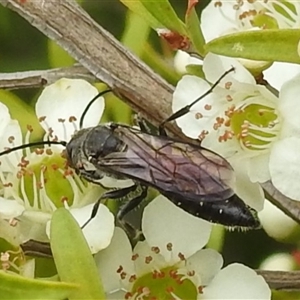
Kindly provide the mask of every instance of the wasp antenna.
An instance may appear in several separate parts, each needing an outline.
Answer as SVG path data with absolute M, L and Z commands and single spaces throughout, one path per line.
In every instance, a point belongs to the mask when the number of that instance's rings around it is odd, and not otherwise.
M 159 131 L 161 135 L 166 135 L 166 132 L 164 128 L 166 123 L 174 120 L 188 113 L 193 105 L 194 105 L 199 101 L 211 93 L 212 93 L 215 88 L 222 80 L 225 77 L 230 73 L 236 70 L 235 69 L 233 66 L 231 68 L 222 74 L 219 78 L 206 92 L 196 99 L 191 103 L 190 104 L 185 106 L 174 113 L 169 117 L 162 122 L 159 126 Z
M 100 97 L 106 94 L 107 93 L 112 91 L 111 89 L 107 89 L 107 90 L 101 92 L 94 97 L 89 103 L 83 112 L 80 118 L 79 127 L 79 129 L 82 129 L 83 126 L 83 122 L 84 118 L 92 104 Z
M 235 69 L 232 65 L 232 67 L 223 73 L 215 83 L 211 86 L 209 90 L 208 90 L 203 94 L 195 100 L 192 103 L 188 105 L 189 109 L 195 104 L 199 101 L 205 97 L 209 94 L 212 93 L 215 88 L 222 80 L 224 78 L 230 73 L 235 71 Z
M 55 144 L 64 146 L 64 148 L 67 144 L 67 142 L 63 141 L 43 141 L 39 142 L 34 142 L 18 146 L 5 150 L 1 152 L 0 151 L 0 156 L 2 156 L 18 150 L 24 149 L 28 147 L 36 146 L 47 145 L 51 145 Z

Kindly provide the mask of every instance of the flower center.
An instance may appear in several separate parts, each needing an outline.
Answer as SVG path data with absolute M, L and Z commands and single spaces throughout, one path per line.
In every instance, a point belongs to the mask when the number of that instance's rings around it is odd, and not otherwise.
M 276 0 L 268 1 L 269 0 L 262 1 L 258 1 L 254 0 L 250 1 L 243 1 L 237 0 L 232 2 L 232 8 L 235 13 L 235 18 L 230 18 L 226 13 L 227 11 L 222 9 L 223 1 L 216 1 L 214 6 L 218 8 L 222 16 L 236 26 L 236 25 L 242 30 L 247 30 L 253 27 L 264 29 L 293 28 L 299 26 L 299 17 L 297 13 L 299 10 L 299 3 L 296 1 L 281 1 Z
M 233 136 L 237 138 L 242 149 L 255 150 L 264 150 L 268 148 L 270 143 L 274 141 L 277 137 L 279 129 L 278 130 L 279 124 L 278 117 L 275 110 L 270 107 L 258 104 L 249 104 L 237 109 L 233 106 L 228 109 L 225 114 L 228 119 L 217 117 L 214 126 L 215 130 L 224 125 L 225 129 L 224 133 L 219 136 L 219 142 L 225 142 L 233 138 Z
M 195 285 L 186 275 L 178 274 L 178 269 L 174 266 L 170 267 L 167 267 L 157 271 L 156 270 L 151 273 L 146 274 L 136 279 L 133 286 L 129 299 L 158 299 L 162 300 L 167 299 L 197 299 L 198 291 L 197 287 Z
M 30 207 L 44 210 L 51 212 L 57 207 L 63 206 L 63 201 L 68 200 L 68 204 L 72 204 L 74 196 L 74 190 L 68 175 L 72 175 L 72 171 L 67 169 L 64 159 L 58 154 L 54 154 L 50 151 L 49 156 L 44 153 L 50 150 L 40 149 L 35 151 L 36 154 L 41 155 L 41 159 L 35 159 L 35 162 L 30 163 L 23 158 L 21 164 L 20 162 L 21 170 L 17 173 L 20 180 L 19 189 L 20 197 L 24 200 L 25 204 L 28 203 Z

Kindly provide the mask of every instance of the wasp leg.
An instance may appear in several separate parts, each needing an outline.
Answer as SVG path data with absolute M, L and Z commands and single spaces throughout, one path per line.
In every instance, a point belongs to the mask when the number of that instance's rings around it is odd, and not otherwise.
M 83 229 L 96 215 L 98 211 L 99 206 L 101 202 L 101 200 L 106 199 L 118 199 L 123 197 L 136 190 L 138 186 L 137 184 L 124 188 L 116 190 L 114 190 L 106 192 L 103 194 L 101 196 L 94 205 L 92 210 L 90 218 L 85 222 L 81 228 Z
M 191 103 L 190 104 L 185 106 L 177 111 L 162 122 L 159 126 L 159 131 L 160 135 L 166 136 L 167 135 L 164 126 L 165 128 L 165 124 L 178 118 L 188 113 L 193 105 L 194 105 L 202 99 L 211 93 L 214 89 L 221 81 L 223 78 L 227 76 L 230 72 L 234 71 L 234 69 L 233 67 L 231 68 L 225 72 L 220 77 L 206 92 L 196 99 Z
M 125 215 L 131 211 L 135 208 L 145 199 L 147 195 L 148 187 L 144 186 L 141 186 L 142 190 L 141 194 L 132 199 L 126 203 L 122 206 L 117 214 L 117 219 L 129 236 L 136 240 L 139 237 L 140 233 L 136 228 L 128 222 L 124 220 Z

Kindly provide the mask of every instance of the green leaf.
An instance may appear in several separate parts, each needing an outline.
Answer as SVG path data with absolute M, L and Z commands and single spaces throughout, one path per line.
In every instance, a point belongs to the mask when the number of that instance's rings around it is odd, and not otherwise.
M 140 0 L 141 2 L 150 14 L 157 20 L 166 28 L 174 32 L 176 32 L 183 36 L 187 35 L 185 25 L 178 17 L 176 13 L 171 5 L 168 0 L 161 0 L 157 1 L 149 0 Z
M 202 65 L 198 65 L 190 64 L 186 66 L 187 73 L 191 75 L 197 76 L 203 79 L 205 79 L 205 74 L 204 74 Z
M 59 282 L 54 282 L 41 280 L 31 279 L 14 274 L 2 271 L 0 271 L 0 299 L 6 300 L 9 299 L 19 300 L 28 299 L 64 299 L 69 298 L 72 294 L 76 294 L 77 289 L 76 285 L 67 283 Z
M 31 125 L 34 130 L 31 135 L 31 140 L 33 140 L 41 137 L 43 133 L 43 130 L 39 123 L 34 111 L 33 108 L 24 102 L 17 96 L 11 92 L 6 90 L 0 90 L 0 101 L 8 107 L 10 114 L 12 119 L 18 120 L 23 134 L 27 133 L 27 125 Z
M 128 48 L 138 56 L 141 57 L 142 54 L 144 49 L 144 45 L 147 41 L 151 30 L 148 23 L 142 18 L 138 15 L 130 11 L 129 10 L 126 16 L 126 26 L 121 39 L 122 44 Z
M 300 38 L 300 30 L 296 29 L 283 29 L 281 30 L 262 30 L 242 32 L 221 37 L 213 40 L 206 44 L 205 48 L 207 52 L 212 52 L 216 54 L 247 59 L 269 61 L 276 61 L 296 63 L 300 63 L 300 58 L 298 52 L 298 46 Z
M 226 231 L 224 226 L 218 225 L 216 225 L 212 227 L 212 232 L 210 236 L 209 240 L 206 246 L 208 248 L 213 249 L 219 252 L 221 252 L 224 244 L 225 236 Z
M 129 10 L 137 14 L 142 18 L 147 21 L 151 28 L 155 29 L 159 28 L 163 28 L 163 25 L 147 10 L 141 2 L 140 0 L 133 1 L 131 0 L 120 0 Z
M 48 57 L 51 68 L 64 67 L 72 66 L 75 62 L 75 60 L 62 48 L 56 43 L 52 40 L 48 40 Z
M 185 19 L 188 35 L 195 49 L 198 52 L 199 56 L 200 54 L 203 58 L 205 54 L 204 46 L 205 44 L 205 40 L 202 32 L 201 29 L 199 18 L 196 12 L 194 7 L 189 10 L 189 11 L 186 15 L 186 19 Z
M 92 255 L 88 245 L 77 222 L 72 216 L 69 211 L 64 208 L 59 208 L 54 213 L 51 222 L 51 247 L 59 276 L 62 281 L 72 283 L 78 285 L 79 289 L 77 293 L 68 299 L 105 299 L 105 295 L 99 274 Z

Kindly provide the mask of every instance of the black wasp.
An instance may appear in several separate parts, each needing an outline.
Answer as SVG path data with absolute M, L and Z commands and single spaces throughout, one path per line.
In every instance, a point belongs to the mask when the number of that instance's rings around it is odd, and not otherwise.
M 106 175 L 118 179 L 132 179 L 134 183 L 132 186 L 116 190 L 112 190 L 103 194 L 95 205 L 91 217 L 84 226 L 96 215 L 98 207 L 102 199 L 118 199 L 139 190 L 140 194 L 129 201 L 121 207 L 117 215 L 118 219 L 129 232 L 131 226 L 122 219 L 130 211 L 139 205 L 146 196 L 148 187 L 153 187 L 177 206 L 191 214 L 209 221 L 227 226 L 248 229 L 259 228 L 260 225 L 256 215 L 256 211 L 245 204 L 235 193 L 232 187 L 234 180 L 234 172 L 230 164 L 221 156 L 196 144 L 183 142 L 178 139 L 167 136 L 164 127 L 165 123 L 174 120 L 187 113 L 192 106 L 212 91 L 215 86 L 233 69 L 230 69 L 204 94 L 189 105 L 181 109 L 172 115 L 159 126 L 159 134 L 150 134 L 141 122 L 140 129 L 116 123 L 110 123 L 79 130 L 69 142 L 45 142 L 66 145 L 65 154 L 69 164 L 77 173 L 90 182 L 96 183 Z M 111 90 L 106 90 L 92 99 L 82 116 L 80 122 L 81 127 L 85 115 L 90 106 L 98 98 Z M 0 156 L 21 148 L 44 144 L 42 143 L 32 143 L 1 152 Z

